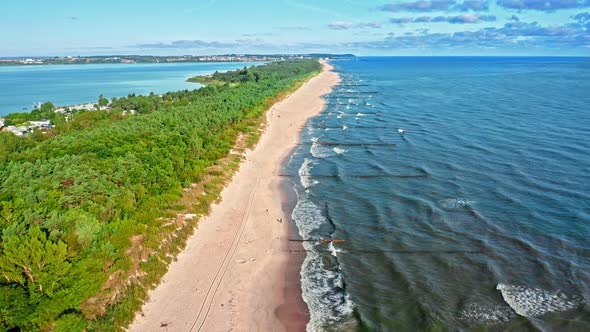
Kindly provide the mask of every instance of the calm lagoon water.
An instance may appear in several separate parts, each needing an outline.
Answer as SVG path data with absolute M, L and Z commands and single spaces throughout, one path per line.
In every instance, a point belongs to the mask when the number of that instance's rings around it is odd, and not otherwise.
M 302 269 L 303 296 L 311 309 L 310 331 L 346 331 L 503 330 L 590 331 L 590 68 L 590 58 L 362 58 L 334 63 L 343 80 L 327 98 L 328 105 L 322 114 L 308 122 L 300 146 L 290 158 L 286 171 L 293 174 L 298 201 L 292 215 L 304 239 L 344 239 L 340 243 L 303 242 L 308 254 Z M 408 130 L 405 135 L 398 134 L 398 127 Z
M 109 64 L 63 65 L 0 66 L 0 116 L 15 112 L 29 111 L 39 102 L 50 101 L 57 105 L 71 105 L 97 101 L 100 94 L 108 98 L 125 96 L 132 93 L 139 94 L 148 94 L 152 92 L 158 94 L 186 89 L 196 89 L 202 85 L 186 82 L 187 78 L 195 75 L 212 73 L 216 71 L 227 71 L 261 63 L 182 63 L 160 64 Z

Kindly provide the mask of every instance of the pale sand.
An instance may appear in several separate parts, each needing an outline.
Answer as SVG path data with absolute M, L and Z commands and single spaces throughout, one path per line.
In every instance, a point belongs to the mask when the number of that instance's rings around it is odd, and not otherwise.
M 292 298 L 300 296 L 289 283 L 286 274 L 295 272 L 292 265 L 297 263 L 285 249 L 289 245 L 287 240 L 290 218 L 288 209 L 284 208 L 284 179 L 278 176 L 282 171 L 283 163 L 298 143 L 301 129 L 309 118 L 316 115 L 326 106 L 321 96 L 330 92 L 333 86 L 339 82 L 339 77 L 328 64 L 324 64 L 324 70 L 301 87 L 286 99 L 274 105 L 267 113 L 268 126 L 255 149 L 247 152 L 238 172 L 228 186 L 223 190 L 221 202 L 213 208 L 211 215 L 200 222 L 195 234 L 189 238 L 187 246 L 170 266 L 160 285 L 149 294 L 149 300 L 128 330 L 141 332 L 150 331 L 268 331 L 304 330 L 308 311 L 302 301 Z

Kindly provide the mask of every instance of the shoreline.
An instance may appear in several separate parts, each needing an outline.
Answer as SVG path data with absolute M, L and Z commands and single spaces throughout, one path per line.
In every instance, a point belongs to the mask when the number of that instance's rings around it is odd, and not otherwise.
M 193 77 L 203 75 L 203 71 L 197 69 L 185 72 L 181 77 L 168 77 L 175 80 L 179 78 L 179 82 L 185 83 L 183 85 L 173 86 L 160 90 L 161 86 L 155 86 L 131 85 L 128 90 L 110 89 L 104 89 L 104 87 L 96 87 L 95 94 L 87 98 L 83 97 L 77 101 L 63 101 L 63 97 L 51 96 L 52 92 L 46 92 L 39 96 L 31 96 L 31 101 L 26 101 L 21 104 L 5 105 L 4 108 L 0 107 L 0 118 L 4 118 L 11 114 L 30 113 L 40 104 L 50 102 L 54 104 L 57 110 L 63 113 L 65 109 L 77 110 L 84 109 L 91 111 L 96 111 L 95 105 L 98 101 L 96 97 L 101 94 L 105 95 L 110 102 L 112 98 L 123 98 L 131 94 L 148 96 L 152 92 L 159 96 L 170 93 L 186 90 L 193 90 L 203 88 L 205 84 L 187 81 Z M 137 65 L 152 65 L 156 66 L 169 65 L 203 65 L 228 66 L 234 64 L 238 64 L 241 66 L 234 68 L 217 68 L 218 71 L 223 72 L 240 69 L 244 66 L 250 67 L 272 62 L 273 61 L 235 61 L 209 61 L 187 62 L 150 62 L 129 64 L 121 63 L 70 64 L 15 65 L 16 66 L 0 65 L 0 68 L 31 68 L 45 66 L 64 66 L 109 65 L 119 65 L 123 67 Z M 101 80 L 97 81 L 93 81 L 111 86 L 113 82 Z M 213 74 L 216 69 L 214 68 L 209 71 L 205 71 L 206 75 Z M 81 84 L 86 82 L 77 78 L 76 83 Z M 73 95 L 77 96 L 80 92 L 76 90 L 75 93 L 69 92 Z M 83 89 L 81 94 L 85 95 L 89 92 Z M 167 81 L 165 76 L 161 83 Z M 104 110 L 110 107 L 100 109 Z M 17 94 L 21 91 L 16 91 Z
M 185 248 L 170 266 L 160 285 L 149 293 L 149 297 L 128 331 L 145 331 L 165 328 L 169 331 L 267 331 L 303 331 L 310 316 L 301 295 L 300 274 L 302 255 L 292 255 L 287 251 L 301 245 L 287 240 L 296 228 L 290 217 L 292 200 L 288 198 L 287 181 L 276 175 L 281 173 L 289 156 L 299 141 L 302 128 L 310 118 L 320 113 L 325 107 L 325 101 L 321 97 L 329 92 L 340 80 L 329 64 L 323 63 L 323 70 L 282 101 L 275 104 L 266 113 L 267 120 L 262 137 L 254 149 L 246 152 L 239 170 L 221 194 L 221 201 L 213 206 L 211 214 L 199 222 L 198 229 L 189 239 Z

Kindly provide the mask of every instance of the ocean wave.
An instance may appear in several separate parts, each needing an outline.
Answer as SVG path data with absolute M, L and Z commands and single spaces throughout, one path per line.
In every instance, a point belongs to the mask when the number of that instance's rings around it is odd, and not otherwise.
M 577 308 L 584 303 L 581 298 L 576 296 L 570 297 L 559 291 L 549 291 L 537 288 L 499 283 L 496 288 L 501 292 L 505 302 L 519 315 L 527 317 L 536 317 L 553 312 L 559 312 L 572 310 Z
M 471 201 L 464 198 L 451 198 L 449 199 L 444 199 L 439 201 L 440 205 L 444 208 L 449 209 L 456 209 L 461 208 L 469 204 L 473 204 L 477 202 Z
M 503 305 L 475 304 L 469 304 L 461 313 L 459 318 L 470 325 L 492 325 L 506 323 L 517 316 L 509 306 Z
M 301 269 L 301 283 L 303 299 L 307 303 L 310 313 L 310 320 L 307 326 L 307 331 L 312 332 L 338 329 L 342 327 L 356 324 L 354 316 L 354 304 L 344 290 L 344 282 L 336 264 L 332 266 L 326 266 L 323 257 L 315 247 L 323 245 L 305 241 L 303 245 L 307 253 Z M 328 223 L 327 219 L 321 212 L 317 205 L 310 201 L 306 193 L 297 193 L 298 200 L 292 216 L 298 227 L 300 235 L 303 239 L 315 238 L 322 225 Z M 333 255 L 337 252 L 332 243 Z
M 314 180 L 309 176 L 310 174 L 311 167 L 312 163 L 312 160 L 308 158 L 305 158 L 303 163 L 298 172 L 300 178 L 300 182 L 303 187 L 307 189 L 308 188 L 318 183 L 318 181 Z
M 323 158 L 335 156 L 337 153 L 333 150 L 328 147 L 321 145 L 323 144 L 318 144 L 317 142 L 313 142 L 310 149 L 311 154 L 316 158 Z
M 333 148 L 333 150 L 335 153 L 341 155 L 339 154 L 343 154 L 347 152 L 348 150 L 343 149 L 338 147 L 334 147 L 336 148 Z
M 330 242 L 328 245 L 328 249 L 330 252 L 332 256 L 337 257 L 337 253 L 338 253 L 335 247 L 334 246 L 333 242 Z

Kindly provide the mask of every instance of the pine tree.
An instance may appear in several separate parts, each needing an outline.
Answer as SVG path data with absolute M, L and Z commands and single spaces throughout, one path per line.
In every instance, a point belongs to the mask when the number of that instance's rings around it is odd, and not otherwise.
M 31 291 L 37 292 L 51 297 L 54 291 L 59 287 L 61 279 L 66 275 L 71 265 L 67 260 L 67 247 L 65 243 L 61 241 L 55 243 L 48 241 L 45 233 L 38 227 L 34 227 L 29 229 L 26 235 L 8 237 L 4 242 L 4 247 L 0 256 L 0 277 L 9 283 L 15 283 L 23 286 Z

